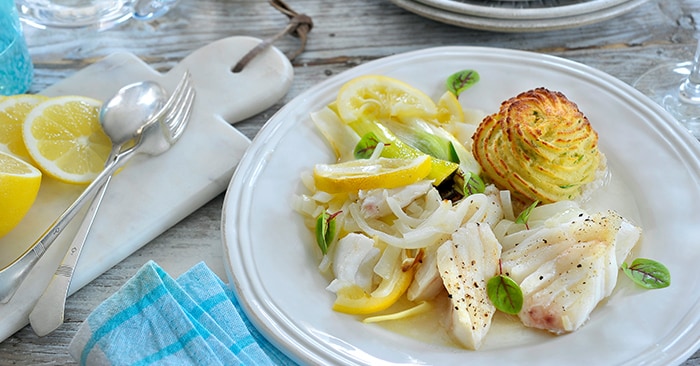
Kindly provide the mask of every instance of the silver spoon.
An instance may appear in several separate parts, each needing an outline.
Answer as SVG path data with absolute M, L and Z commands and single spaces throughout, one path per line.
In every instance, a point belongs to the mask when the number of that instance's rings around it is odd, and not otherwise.
M 109 122 L 109 126 L 106 131 L 113 142 L 113 148 L 106 165 L 113 163 L 117 154 L 126 143 L 142 133 L 146 124 L 153 124 L 152 116 L 162 111 L 166 93 L 159 85 L 152 82 L 145 82 L 126 86 L 119 90 L 114 97 L 105 103 L 101 115 L 101 123 Z M 83 202 L 93 195 L 95 187 L 91 184 L 76 201 L 54 223 L 30 249 L 8 266 L 0 270 L 0 303 L 6 303 L 13 295 L 26 276 L 77 213 Z M 103 185 L 111 174 L 102 177 L 101 182 L 95 182 L 95 184 Z M 103 190 L 98 194 L 104 194 Z
M 99 120 L 103 129 L 110 139 L 113 145 L 111 155 L 107 162 L 111 161 L 121 149 L 124 144 L 137 137 L 143 127 L 163 108 L 167 100 L 167 93 L 160 84 L 150 81 L 144 81 L 125 86 L 119 90 L 115 96 L 110 99 L 101 107 Z

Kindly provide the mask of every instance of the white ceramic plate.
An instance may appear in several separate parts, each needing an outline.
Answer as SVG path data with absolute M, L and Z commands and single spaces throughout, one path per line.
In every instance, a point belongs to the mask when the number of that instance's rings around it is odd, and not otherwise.
M 547 19 L 573 16 L 596 12 L 604 11 L 609 8 L 618 6 L 631 0 L 416 0 L 417 2 L 456 13 L 490 18 L 509 19 Z
M 311 88 L 281 109 L 262 129 L 243 158 L 231 182 L 224 205 L 223 232 L 226 265 L 232 285 L 253 323 L 272 341 L 298 361 L 310 364 L 470 364 L 568 365 L 582 363 L 590 365 L 665 365 L 678 363 L 690 356 L 700 343 L 700 286 L 695 268 L 700 261 L 697 239 L 700 235 L 700 145 L 662 109 L 628 85 L 598 70 L 570 61 L 541 54 L 490 48 L 444 47 L 397 55 L 362 65 Z M 575 333 L 557 337 L 530 331 L 503 338 L 489 337 L 481 351 L 470 351 L 415 339 L 331 310 L 334 295 L 324 290 L 328 280 L 319 275 L 312 236 L 290 205 L 293 194 L 304 191 L 298 177 L 319 162 L 333 162 L 334 156 L 311 122 L 308 114 L 332 101 L 342 83 L 363 74 L 384 74 L 402 79 L 437 98 L 444 90 L 444 81 L 450 73 L 467 68 L 478 70 L 482 79 L 463 100 L 463 106 L 494 113 L 503 100 L 529 89 L 541 86 L 562 92 L 582 108 L 599 134 L 601 150 L 605 152 L 617 178 L 623 181 L 636 201 L 639 224 L 645 229 L 638 255 L 661 261 L 670 268 L 674 284 L 663 290 L 644 291 L 621 278 L 613 295 L 593 312 L 591 320 Z
M 492 12 L 490 16 L 475 15 L 471 13 L 461 13 L 434 6 L 426 5 L 424 1 L 412 0 L 388 0 L 406 10 L 429 19 L 466 28 L 504 32 L 534 32 L 567 29 L 601 22 L 614 18 L 630 11 L 649 0 L 627 0 L 596 11 L 575 13 L 553 17 L 546 17 L 538 18 L 536 13 L 529 14 L 535 17 L 526 16 L 520 12 L 511 13 L 512 9 L 508 10 L 496 17 Z M 481 11 L 491 12 L 493 11 L 481 7 Z

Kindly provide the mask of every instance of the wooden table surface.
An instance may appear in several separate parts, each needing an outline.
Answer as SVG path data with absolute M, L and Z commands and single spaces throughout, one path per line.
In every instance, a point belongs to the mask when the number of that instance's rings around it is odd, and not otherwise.
M 619 17 L 596 24 L 565 30 L 529 33 L 502 33 L 462 28 L 423 18 L 398 7 L 387 0 L 330 1 L 326 0 L 288 0 L 288 4 L 297 11 L 312 16 L 314 23 L 306 49 L 294 62 L 295 80 L 289 93 L 270 109 L 236 126 L 251 139 L 274 112 L 306 89 L 354 66 L 389 55 L 430 47 L 449 45 L 470 45 L 520 49 L 559 56 L 597 68 L 630 84 L 646 70 L 659 63 L 691 59 L 696 43 L 694 35 L 700 23 L 700 0 L 652 0 Z M 41 30 L 24 26 L 35 68 L 35 79 L 30 91 L 37 92 L 117 50 L 131 51 L 157 70 L 166 71 L 192 51 L 216 40 L 235 35 L 245 35 L 263 38 L 272 36 L 286 26 L 288 20 L 264 0 L 181 0 L 178 6 L 165 17 L 151 23 L 129 22 L 113 29 L 101 32 L 81 30 Z M 153 259 L 175 276 L 203 259 L 224 279 L 220 227 L 223 193 L 67 299 L 66 323 L 47 337 L 39 338 L 27 326 L 0 344 L 0 365 L 74 364 L 66 347 L 80 324 L 96 306 L 113 293 L 147 261 Z M 283 51 L 294 51 L 300 40 L 286 35 L 275 44 Z M 682 365 L 700 365 L 700 351 Z

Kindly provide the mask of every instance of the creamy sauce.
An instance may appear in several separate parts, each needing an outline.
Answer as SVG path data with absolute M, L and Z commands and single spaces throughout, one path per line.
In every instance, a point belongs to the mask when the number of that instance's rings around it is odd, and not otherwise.
M 433 308 L 429 311 L 406 319 L 376 323 L 386 329 L 432 345 L 456 348 L 463 348 L 453 341 L 447 331 L 450 304 L 445 292 L 431 302 Z M 480 350 L 499 349 L 538 343 L 555 336 L 545 332 L 525 327 L 516 316 L 508 315 L 500 312 L 496 312 L 488 334 Z M 412 305 L 406 299 L 396 304 L 396 308 L 404 308 Z

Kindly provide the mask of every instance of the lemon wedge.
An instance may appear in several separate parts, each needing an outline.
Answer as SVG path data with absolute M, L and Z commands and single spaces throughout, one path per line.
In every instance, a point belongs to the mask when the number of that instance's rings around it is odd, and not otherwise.
M 47 99 L 47 97 L 39 95 L 22 94 L 8 97 L 0 100 L 0 151 L 8 152 L 31 163 L 31 158 L 25 146 L 22 136 L 22 127 L 27 115 L 36 104 Z
M 342 288 L 336 293 L 336 299 L 333 305 L 333 310 L 347 314 L 360 315 L 365 315 L 375 313 L 387 309 L 399 300 L 402 295 L 406 292 L 413 279 L 414 270 L 403 271 L 399 268 L 393 276 L 387 279 L 382 280 L 378 288 L 369 294 L 358 286 L 354 285 Z M 387 294 L 383 296 L 377 296 L 378 292 Z
M 348 192 L 381 188 L 394 188 L 414 183 L 427 177 L 432 168 L 432 160 L 430 156 L 423 155 L 413 159 L 391 158 L 364 159 L 332 164 L 317 164 L 314 168 L 313 175 L 316 187 L 320 190 L 330 193 Z
M 92 181 L 103 168 L 111 148 L 111 142 L 100 126 L 99 119 L 100 101 L 90 98 L 79 96 L 64 96 L 49 99 L 36 105 L 28 115 L 23 126 L 23 140 L 30 155 L 41 169 L 50 176 L 67 183 L 86 184 Z
M 465 122 L 465 115 L 462 107 L 457 97 L 451 92 L 447 90 L 439 99 L 437 103 L 437 112 L 436 119 L 439 124 L 447 124 L 461 122 Z
M 4 236 L 12 230 L 22 220 L 33 204 L 37 196 L 40 186 L 42 174 L 38 169 L 26 162 L 8 153 L 0 152 L 0 202 L 2 202 L 2 209 L 0 209 L 0 237 Z
M 392 118 L 402 119 L 409 118 L 424 118 L 429 119 L 434 118 L 437 112 L 437 107 L 435 103 L 428 95 L 406 83 L 390 77 L 379 75 L 364 75 L 351 80 L 342 86 L 338 93 L 336 101 L 339 116 L 346 123 L 351 123 L 360 119 L 377 120 Z

